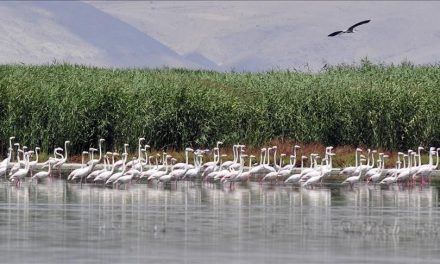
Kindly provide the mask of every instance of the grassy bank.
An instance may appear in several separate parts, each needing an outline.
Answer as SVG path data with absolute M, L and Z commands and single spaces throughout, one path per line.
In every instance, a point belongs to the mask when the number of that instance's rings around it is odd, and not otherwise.
M 393 150 L 399 150 L 417 146 L 440 146 L 440 66 L 416 66 L 405 64 L 394 66 L 373 65 L 366 61 L 360 66 L 344 66 L 332 67 L 321 73 L 309 73 L 278 71 L 262 73 L 223 73 L 174 69 L 140 69 L 116 70 L 68 65 L 33 66 L 11 65 L 0 66 L 0 141 L 2 153 L 6 150 L 8 136 L 15 135 L 18 141 L 29 146 L 41 146 L 43 151 L 50 152 L 54 146 L 61 146 L 67 138 L 73 143 L 71 148 L 76 154 L 92 145 L 96 146 L 99 137 L 106 138 L 107 149 L 121 148 L 123 142 L 129 142 L 134 152 L 137 146 L 137 137 L 144 136 L 155 149 L 164 148 L 181 149 L 185 146 L 213 146 L 217 140 L 223 140 L 226 144 L 243 143 L 252 146 L 258 146 L 276 139 L 281 143 L 286 141 L 340 146 L 349 145 L 353 146 L 362 145 Z

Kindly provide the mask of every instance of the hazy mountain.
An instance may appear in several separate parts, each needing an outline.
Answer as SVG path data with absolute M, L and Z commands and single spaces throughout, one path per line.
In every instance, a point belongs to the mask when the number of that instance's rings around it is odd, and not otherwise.
M 35 1 L 37 2 L 1 2 L 0 7 L 1 16 L 0 20 L 0 41 L 1 45 L 0 58 L 1 63 L 19 62 L 28 63 L 46 63 L 54 60 L 103 66 L 129 67 L 138 66 L 157 67 L 166 66 L 189 67 L 197 68 L 204 66 L 185 58 L 152 37 L 121 20 L 98 9 L 86 3 L 73 1 L 53 2 Z
M 229 2 L 225 1 L 127 2 L 104 1 L 84 2 L 0 2 L 0 62 L 46 63 L 53 60 L 119 67 L 136 66 L 178 66 L 226 70 L 309 69 L 317 70 L 326 64 L 351 63 L 366 57 L 373 61 L 389 63 L 407 60 L 417 63 L 435 63 L 440 61 L 440 50 L 438 46 L 440 39 L 440 2 L 429 1 L 425 2 L 391 1 L 387 2 L 329 1 L 318 2 L 258 1 Z M 358 32 L 330 38 L 326 36 L 331 32 L 344 29 L 363 19 L 372 19 L 370 23 L 359 27 Z

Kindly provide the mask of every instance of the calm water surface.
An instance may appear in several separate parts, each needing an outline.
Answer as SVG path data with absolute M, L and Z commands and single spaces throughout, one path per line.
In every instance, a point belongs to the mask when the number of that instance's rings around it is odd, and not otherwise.
M 3 263 L 101 263 L 105 262 L 144 263 L 305 263 L 438 263 L 440 259 L 440 227 L 439 192 L 435 186 L 425 188 L 405 189 L 394 188 L 387 190 L 360 185 L 352 191 L 338 187 L 325 187 L 314 190 L 261 186 L 254 184 L 239 186 L 232 190 L 209 186 L 181 183 L 176 187 L 166 189 L 143 185 L 133 185 L 126 190 L 115 190 L 93 186 L 69 184 L 62 180 L 34 185 L 26 183 L 19 189 L 6 183 L 0 183 L 0 256 Z

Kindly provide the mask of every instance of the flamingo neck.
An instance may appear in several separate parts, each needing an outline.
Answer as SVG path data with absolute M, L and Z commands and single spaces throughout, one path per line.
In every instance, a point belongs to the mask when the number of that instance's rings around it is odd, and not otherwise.
M 278 172 L 281 170 L 282 166 L 282 158 L 280 157 L 279 165 Z
M 439 153 L 440 149 L 437 149 L 436 154 L 436 163 L 435 168 L 437 168 L 439 164 Z
M 66 141 L 64 145 L 65 147 L 65 159 L 67 163 L 68 155 L 67 143 Z
M 102 144 L 100 139 L 98 143 L 99 151 L 99 157 L 98 161 L 100 161 L 102 157 Z M 66 150 L 66 157 L 67 155 L 67 148 Z
M 358 165 L 358 152 L 356 149 L 355 154 L 355 167 L 359 166 Z
M 271 151 L 267 150 L 267 165 L 271 164 L 270 163 L 270 152 Z

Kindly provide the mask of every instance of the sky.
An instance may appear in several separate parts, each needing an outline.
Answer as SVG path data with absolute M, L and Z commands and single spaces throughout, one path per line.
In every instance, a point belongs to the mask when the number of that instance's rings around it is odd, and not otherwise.
M 387 64 L 408 61 L 418 64 L 434 64 L 440 62 L 440 2 L 432 1 L 375 1 L 371 2 L 353 1 L 266 1 L 163 1 L 120 1 L 28 1 L 18 2 L 6 1 L 0 3 L 0 63 L 49 64 L 56 61 L 114 68 L 141 67 L 175 67 L 229 71 L 304 70 L 316 71 L 327 65 L 359 63 L 364 57 L 374 62 Z M 343 30 L 356 23 L 371 18 L 370 23 L 358 27 L 356 33 L 330 37 L 326 35 L 337 30 Z

